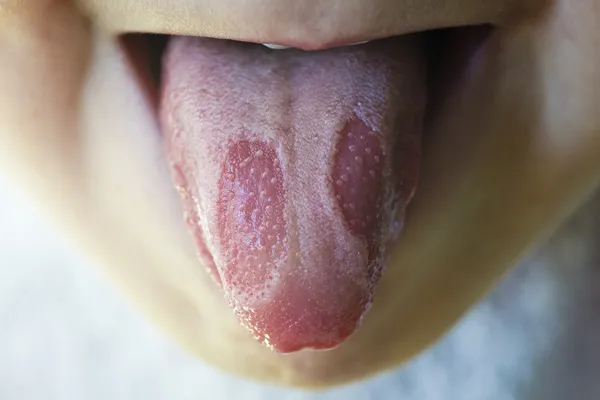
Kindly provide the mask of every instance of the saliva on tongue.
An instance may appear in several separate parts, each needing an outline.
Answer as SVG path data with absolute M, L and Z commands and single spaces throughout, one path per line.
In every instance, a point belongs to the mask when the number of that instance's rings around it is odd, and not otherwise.
M 414 36 L 385 40 L 357 46 L 312 52 L 295 50 L 275 51 L 256 45 L 204 38 L 172 37 L 164 58 L 161 121 L 166 138 L 168 155 L 201 263 L 205 265 L 221 288 L 238 319 L 256 338 L 280 353 L 294 352 L 305 348 L 324 349 L 335 347 L 356 330 L 370 305 L 389 250 L 401 230 L 405 209 L 414 192 L 417 180 L 423 115 L 425 106 L 425 65 L 421 45 Z

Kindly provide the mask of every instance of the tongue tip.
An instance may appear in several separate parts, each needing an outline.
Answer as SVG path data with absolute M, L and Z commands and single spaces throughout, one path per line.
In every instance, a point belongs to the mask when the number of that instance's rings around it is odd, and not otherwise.
M 270 336 L 266 336 L 260 340 L 264 344 L 270 349 L 276 353 L 283 354 L 287 354 L 296 353 L 302 351 L 323 351 L 332 350 L 338 347 L 350 337 L 354 332 L 354 328 L 353 330 L 342 335 L 338 335 L 334 338 L 328 337 L 322 337 L 310 335 L 305 336 L 292 332 L 291 334 L 274 338 Z
M 357 331 L 361 324 L 363 317 L 369 308 L 369 302 L 359 302 L 343 305 L 339 303 L 335 306 L 329 305 L 328 309 L 320 306 L 304 304 L 304 307 L 299 307 L 299 302 L 287 302 L 283 304 L 276 302 L 264 308 L 259 307 L 251 312 L 243 311 L 250 307 L 234 307 L 234 310 L 243 326 L 247 328 L 257 341 L 261 342 L 276 353 L 284 354 L 297 352 L 305 350 L 320 351 L 335 349 Z

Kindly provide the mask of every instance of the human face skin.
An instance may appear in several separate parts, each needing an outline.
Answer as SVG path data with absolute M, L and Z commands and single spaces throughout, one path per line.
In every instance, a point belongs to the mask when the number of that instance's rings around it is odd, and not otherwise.
M 321 387 L 359 379 L 399 365 L 420 352 L 447 331 L 475 301 L 481 298 L 532 244 L 544 237 L 595 190 L 600 171 L 600 36 L 597 26 L 600 10 L 593 0 L 501 1 L 386 1 L 303 1 L 129 0 L 120 2 L 43 0 L 3 1 L 0 12 L 0 167 L 23 186 L 45 211 L 89 255 L 139 308 L 193 354 L 232 373 L 287 385 Z M 488 24 L 494 28 L 484 36 L 482 31 L 455 31 L 429 67 L 437 72 L 429 82 L 419 184 L 409 208 L 400 239 L 391 246 L 385 272 L 377 287 L 374 302 L 359 329 L 334 349 L 278 354 L 254 340 L 232 315 L 221 290 L 203 269 L 182 217 L 182 207 L 171 179 L 157 108 L 158 97 L 130 55 L 136 49 L 121 45 L 120 36 L 132 32 L 199 36 L 288 45 L 312 51 L 354 42 L 436 29 Z M 398 42 L 398 52 L 409 51 L 407 41 L 417 41 L 424 47 L 434 45 L 418 35 Z

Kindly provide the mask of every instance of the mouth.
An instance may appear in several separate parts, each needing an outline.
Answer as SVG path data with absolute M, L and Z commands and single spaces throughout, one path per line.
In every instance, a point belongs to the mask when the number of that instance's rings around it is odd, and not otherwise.
M 417 187 L 422 145 L 429 123 L 448 86 L 455 85 L 475 60 L 477 51 L 492 30 L 488 25 L 431 31 L 312 51 L 220 39 L 129 33 L 121 38 L 139 78 L 155 103 L 174 182 L 183 204 L 186 224 L 195 242 L 199 260 L 220 287 L 238 320 L 255 338 L 281 354 L 307 349 L 332 349 L 355 333 L 371 304 L 391 248 L 401 237 L 403 222 Z

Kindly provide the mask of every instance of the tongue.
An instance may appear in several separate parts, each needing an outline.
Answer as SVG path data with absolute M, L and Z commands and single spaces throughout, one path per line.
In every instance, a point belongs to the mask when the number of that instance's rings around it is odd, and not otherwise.
M 262 46 L 207 39 L 179 37 L 171 39 L 165 57 L 161 116 L 176 185 L 181 194 L 187 222 L 194 237 L 200 259 L 220 286 L 240 322 L 259 340 L 280 352 L 293 352 L 304 348 L 323 349 L 334 347 L 355 331 L 370 304 L 390 246 L 400 232 L 405 209 L 416 187 L 425 96 L 425 68 L 419 46 L 412 37 L 319 52 L 273 51 Z

